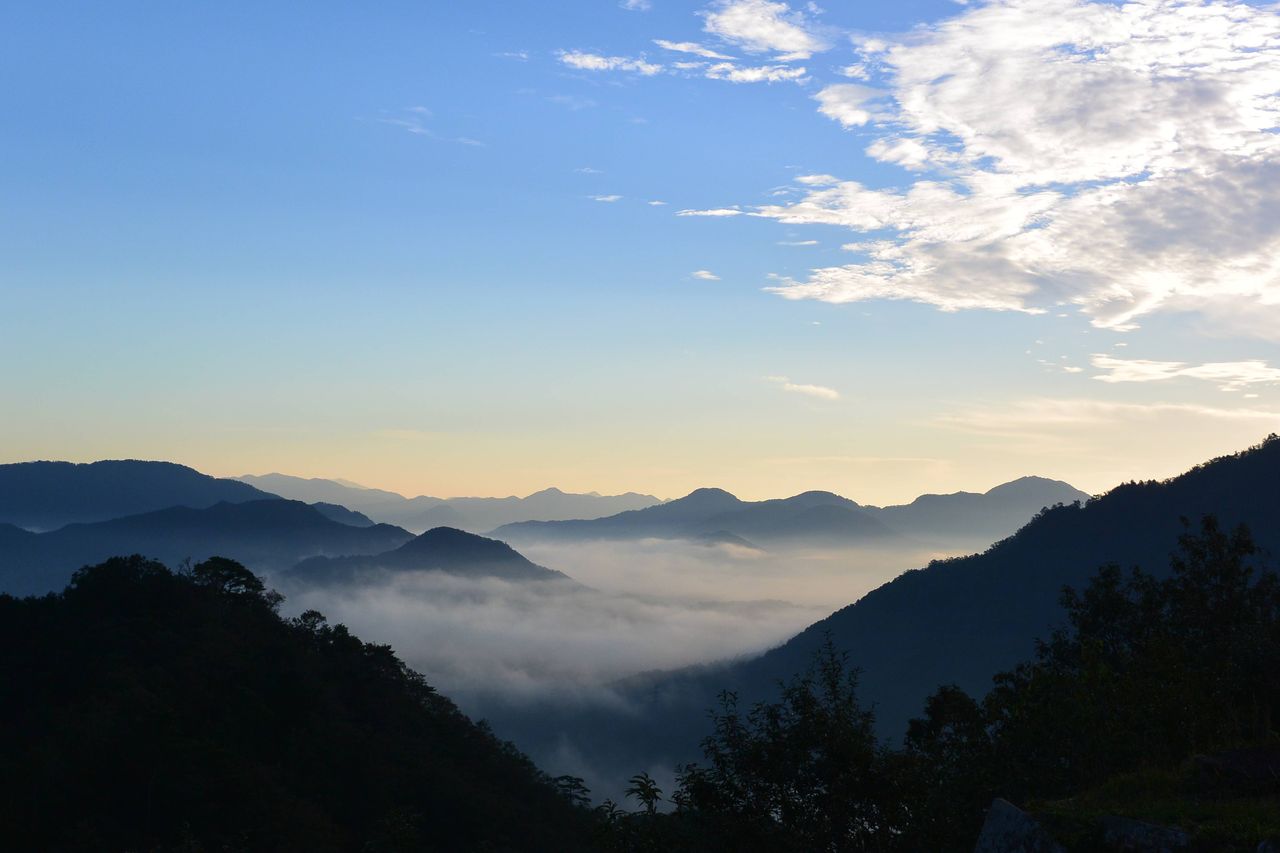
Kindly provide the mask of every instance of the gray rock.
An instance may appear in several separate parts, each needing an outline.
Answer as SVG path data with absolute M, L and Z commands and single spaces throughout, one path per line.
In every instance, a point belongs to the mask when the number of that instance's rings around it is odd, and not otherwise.
M 997 798 L 992 803 L 973 853 L 1066 853 L 1065 849 L 1050 836 L 1035 819 L 1007 801 Z
M 1189 846 L 1190 840 L 1188 833 L 1176 828 L 1162 826 L 1122 817 L 1104 817 L 1100 822 L 1104 835 L 1104 839 L 1109 848 L 1120 851 L 1134 851 L 1134 853 L 1173 853 Z

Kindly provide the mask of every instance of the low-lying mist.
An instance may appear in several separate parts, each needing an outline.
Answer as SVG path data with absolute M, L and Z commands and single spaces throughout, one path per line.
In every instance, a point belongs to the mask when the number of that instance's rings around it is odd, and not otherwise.
M 761 652 L 907 569 L 925 564 L 936 552 L 896 550 L 798 550 L 780 554 L 733 545 L 707 545 L 672 540 L 519 546 L 536 563 L 563 571 L 579 583 L 515 582 L 428 572 L 388 573 L 338 587 L 285 583 L 288 611 L 316 609 L 368 640 L 387 643 L 434 684 L 472 711 L 482 711 L 487 701 L 609 700 L 608 683 L 642 671 L 676 668 Z
M 704 545 L 687 541 L 645 540 L 516 546 L 538 564 L 564 572 L 576 581 L 509 581 L 432 572 L 388 572 L 339 586 L 310 586 L 292 581 L 281 586 L 290 614 L 314 608 L 368 641 L 385 643 L 472 717 L 491 719 L 499 736 L 513 738 L 546 772 L 582 775 L 599 795 L 621 797 L 621 781 L 640 769 L 626 758 L 604 755 L 578 727 L 585 724 L 610 727 L 608 720 L 634 712 L 613 683 L 634 674 L 724 660 L 765 651 L 906 570 L 944 555 L 923 549 L 813 549 L 767 552 L 737 545 Z M 671 769 L 660 755 L 644 768 L 669 784 Z
M 436 572 L 409 572 L 383 575 L 373 582 L 325 588 L 283 589 L 291 612 L 312 608 L 349 627 L 363 639 L 390 644 L 401 657 L 471 713 L 481 713 L 487 701 L 608 700 L 608 682 L 647 669 L 679 667 L 765 649 L 776 644 L 825 614 L 818 608 L 777 601 L 701 601 L 683 597 L 619 593 L 558 581 L 511 582 L 492 578 L 468 578 Z

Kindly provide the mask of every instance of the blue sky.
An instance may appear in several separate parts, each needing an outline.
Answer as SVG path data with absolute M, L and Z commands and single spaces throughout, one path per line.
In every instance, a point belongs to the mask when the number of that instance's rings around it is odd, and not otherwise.
M 0 12 L 0 339 L 1 451 L 6 458 L 170 457 L 222 475 L 277 470 L 435 494 L 517 494 L 545 486 L 676 495 L 712 483 L 754 498 L 822 487 L 875 503 L 925 491 L 985 488 L 1023 472 L 1059 476 L 1095 491 L 1128 477 L 1165 475 L 1277 429 L 1280 321 L 1280 148 L 1275 144 L 1280 37 L 1275 11 L 1239 4 L 929 3 L 790 4 L 769 0 L 653 1 L 643 9 L 593 3 L 184 4 L 30 4 Z

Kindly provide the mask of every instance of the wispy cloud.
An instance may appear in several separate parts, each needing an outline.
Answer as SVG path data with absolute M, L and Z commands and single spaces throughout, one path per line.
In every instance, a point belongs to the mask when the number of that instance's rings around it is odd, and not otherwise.
M 595 201 L 600 202 L 611 203 L 616 202 L 623 198 L 621 195 L 613 194 L 609 194 L 605 195 L 592 195 L 588 197 Z
M 562 94 L 557 94 L 546 97 L 548 101 L 573 111 L 592 108 L 598 105 L 593 99 L 572 95 Z
M 574 169 L 576 173 L 588 175 L 598 175 L 603 174 L 604 171 L 587 166 Z
M 666 50 L 694 55 L 709 59 L 726 60 L 731 60 L 733 57 L 717 52 L 705 46 L 695 42 L 676 42 L 663 39 L 654 39 L 653 43 Z
M 648 11 L 652 9 L 652 3 L 648 0 L 620 0 L 619 7 L 629 11 Z
M 743 211 L 736 208 L 714 208 L 712 209 L 686 209 L 678 211 L 676 215 L 682 217 L 729 217 L 742 215 Z
M 716 281 L 720 280 L 720 277 L 708 270 L 700 269 L 691 273 L 691 277 L 701 280 L 710 281 Z
M 748 67 L 740 66 L 725 62 L 712 65 L 706 69 L 705 76 L 710 79 L 739 83 L 802 82 L 808 78 L 806 68 L 780 65 Z
M 1224 390 L 1237 391 L 1256 384 L 1280 384 L 1280 369 L 1269 366 L 1264 360 L 1207 363 L 1195 365 L 1182 362 L 1121 359 L 1096 353 L 1091 360 L 1092 367 L 1108 372 L 1092 377 L 1102 382 L 1119 383 L 1165 381 L 1181 378 L 1187 378 L 1215 383 Z
M 411 134 L 439 141 L 452 142 L 473 147 L 486 147 L 484 142 L 465 136 L 451 136 L 439 133 L 426 124 L 433 116 L 432 110 L 423 106 L 412 106 L 402 109 L 398 114 L 384 115 L 374 120 L 379 123 L 399 128 Z
M 646 203 L 650 206 L 666 206 L 667 202 L 659 200 L 651 200 Z
M 838 400 L 841 395 L 836 389 L 820 385 L 796 383 L 784 376 L 768 376 L 765 380 L 780 387 L 783 391 L 830 401 Z
M 557 56 L 562 63 L 576 69 L 591 71 L 612 71 L 631 72 L 646 76 L 651 76 L 661 73 L 663 69 L 661 65 L 649 62 L 642 58 L 614 56 L 607 56 L 581 51 L 560 51 Z

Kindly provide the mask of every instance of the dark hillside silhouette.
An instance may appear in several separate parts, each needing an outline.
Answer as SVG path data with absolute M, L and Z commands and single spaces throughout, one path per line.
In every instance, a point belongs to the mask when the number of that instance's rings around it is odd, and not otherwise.
M 182 465 L 166 462 L 127 460 L 110 460 L 84 464 L 61 462 L 30 462 L 0 465 L 0 522 L 36 530 L 51 530 L 70 523 L 89 523 L 148 512 L 175 506 L 203 508 L 222 502 L 238 503 L 273 498 L 277 496 L 236 480 L 214 478 Z
M 12 594 L 39 594 L 61 588 L 78 566 L 100 561 L 116 554 L 138 552 L 175 565 L 187 559 L 197 561 L 219 553 L 259 566 L 264 571 L 282 571 L 308 556 L 377 553 L 393 548 L 413 538 L 407 531 L 386 524 L 359 528 L 332 520 L 312 506 L 279 498 L 241 503 L 222 503 L 202 509 L 178 507 L 91 524 L 74 524 L 46 533 L 20 536 L 0 534 L 0 591 Z
M 6 850 L 241 850 L 386 851 L 412 850 L 587 851 L 588 821 L 528 759 L 467 718 L 384 646 L 365 643 L 312 610 L 288 621 L 276 613 L 277 598 L 237 562 L 214 558 L 180 574 L 139 556 L 78 570 L 65 593 L 23 600 L 0 595 L 0 816 Z
M 562 573 L 536 565 L 505 543 L 447 527 L 440 527 L 426 532 L 391 551 L 369 556 L 313 557 L 301 562 L 286 574 L 291 581 L 307 584 L 347 583 L 361 579 L 368 579 L 380 572 L 437 571 L 468 577 L 491 577 L 515 581 L 570 580 Z

